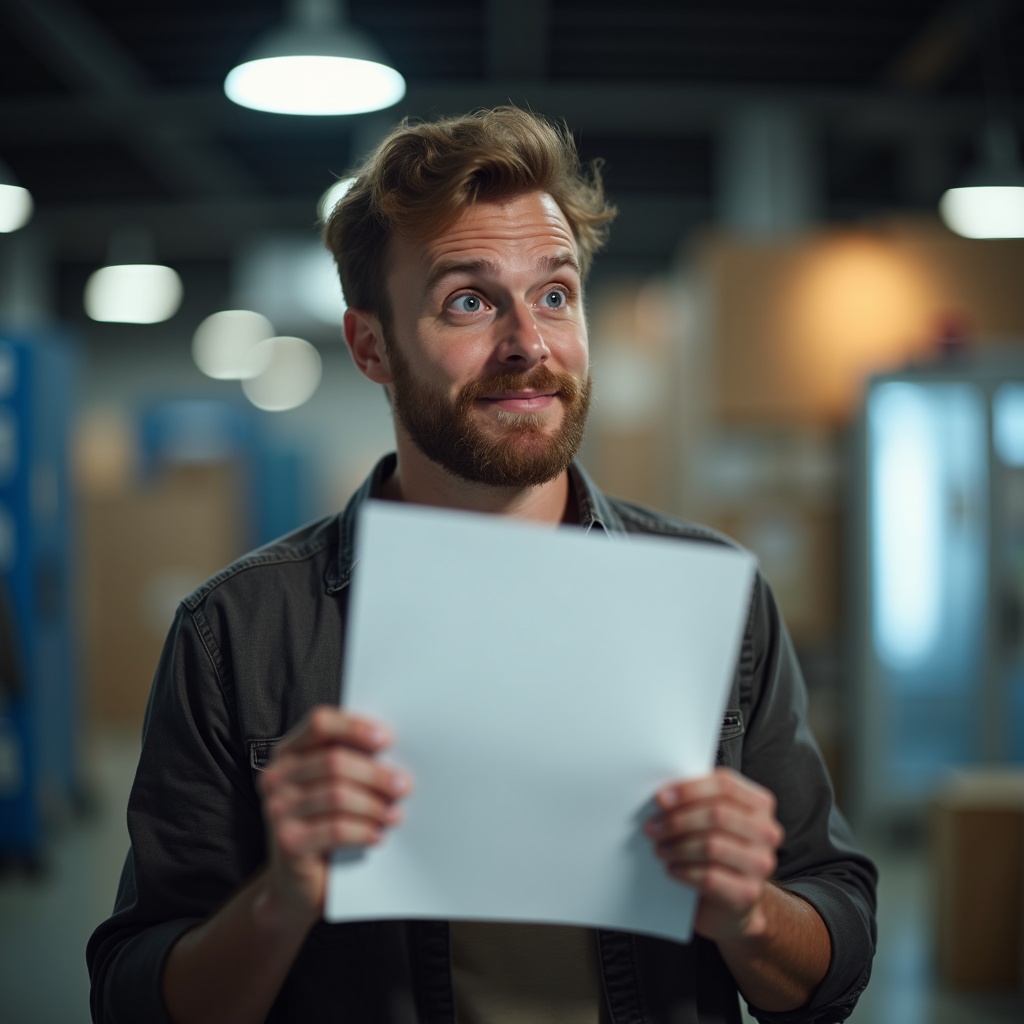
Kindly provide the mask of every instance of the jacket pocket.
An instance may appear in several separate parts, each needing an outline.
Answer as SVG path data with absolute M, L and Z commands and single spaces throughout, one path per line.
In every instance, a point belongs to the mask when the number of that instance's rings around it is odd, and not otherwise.
M 742 739 L 745 729 L 742 710 L 738 708 L 730 708 L 725 711 L 722 723 L 716 757 L 716 767 L 721 766 L 731 767 L 738 770 L 741 762 L 742 746 Z
M 268 765 L 275 747 L 280 737 L 268 739 L 256 739 L 248 741 L 250 767 L 255 771 L 264 771 Z

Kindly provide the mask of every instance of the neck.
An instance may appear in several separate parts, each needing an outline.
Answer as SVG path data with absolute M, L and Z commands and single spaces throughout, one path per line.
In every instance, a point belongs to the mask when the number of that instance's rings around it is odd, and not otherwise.
M 518 519 L 554 525 L 575 520 L 576 510 L 567 470 L 552 480 L 537 486 L 504 488 L 471 482 L 452 475 L 434 462 L 415 455 L 403 457 L 403 446 L 399 442 L 397 467 L 394 473 L 382 486 L 383 498 L 437 507 L 507 516 Z

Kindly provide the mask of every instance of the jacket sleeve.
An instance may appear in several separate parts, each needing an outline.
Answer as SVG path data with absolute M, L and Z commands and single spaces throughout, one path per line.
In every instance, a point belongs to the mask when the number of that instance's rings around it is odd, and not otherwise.
M 875 947 L 875 890 L 877 875 L 873 863 L 855 847 L 849 826 L 836 805 L 833 788 L 821 755 L 807 723 L 807 694 L 792 645 L 768 585 L 758 576 L 741 662 L 741 688 L 749 686 L 748 720 L 743 741 L 741 771 L 773 792 L 777 800 L 777 815 L 786 835 L 778 856 L 777 883 L 811 903 L 823 919 L 831 939 L 832 955 L 829 969 L 808 1007 L 789 1013 L 772 1013 L 749 1007 L 762 1024 L 826 1024 L 847 1019 L 868 981 Z
M 128 804 L 129 848 L 112 916 L 99 925 L 88 943 L 86 956 L 91 982 L 91 1012 L 96 1024 L 170 1023 L 162 998 L 161 975 L 167 955 L 177 939 L 224 903 L 263 861 L 265 854 L 261 811 L 245 760 L 222 659 L 202 612 L 181 606 L 161 654 L 146 713 L 140 761 Z

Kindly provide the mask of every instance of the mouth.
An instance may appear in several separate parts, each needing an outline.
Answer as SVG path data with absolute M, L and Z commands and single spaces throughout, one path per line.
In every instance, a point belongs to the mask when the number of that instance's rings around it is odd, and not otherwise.
M 520 413 L 541 411 L 549 407 L 556 399 L 558 392 L 554 390 L 550 391 L 524 390 L 525 391 L 503 392 L 482 396 L 479 400 L 503 411 Z

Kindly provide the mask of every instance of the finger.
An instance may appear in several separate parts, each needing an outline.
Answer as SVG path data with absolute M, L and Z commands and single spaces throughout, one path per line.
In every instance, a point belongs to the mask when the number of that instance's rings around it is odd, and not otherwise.
M 370 789 L 389 799 L 405 796 L 412 788 L 411 778 L 399 769 L 380 763 L 374 758 L 342 746 L 295 753 L 286 753 L 268 767 L 262 778 L 264 792 L 268 793 L 280 786 L 306 787 L 335 781 L 351 783 Z
M 652 838 L 661 841 L 683 838 L 698 834 L 718 834 L 731 835 L 747 842 L 763 844 L 773 849 L 780 845 L 785 834 L 780 824 L 765 810 L 755 812 L 720 799 L 714 802 L 699 804 L 674 811 L 653 816 L 646 824 L 645 829 Z
M 341 781 L 335 781 L 330 784 L 287 791 L 275 797 L 268 805 L 268 814 L 276 820 L 289 816 L 300 818 L 321 818 L 327 816 L 347 816 L 365 818 L 381 826 L 395 825 L 401 818 L 401 812 L 396 806 L 367 789 Z
M 777 801 L 771 791 L 729 768 L 719 768 L 708 775 L 694 779 L 673 781 L 659 790 L 656 796 L 659 806 L 665 810 L 722 798 L 753 810 L 765 809 L 774 814 Z
M 720 867 L 738 874 L 765 880 L 771 877 L 777 867 L 777 859 L 773 850 L 763 845 L 743 842 L 727 835 L 717 834 L 703 834 L 689 837 L 680 841 L 661 842 L 656 845 L 656 853 L 670 869 L 682 869 Z
M 383 830 L 371 820 L 352 816 L 328 816 L 311 819 L 288 818 L 282 821 L 276 831 L 277 843 L 281 851 L 287 858 L 294 859 L 310 856 L 320 856 L 337 847 L 376 845 L 383 839 Z
M 290 783 L 300 785 L 304 783 L 335 779 L 358 784 L 392 798 L 402 796 L 409 792 L 412 784 L 409 776 L 395 767 L 383 764 L 371 757 L 339 746 L 297 758 L 286 775 Z
M 337 707 L 322 705 L 315 708 L 275 746 L 274 756 L 281 756 L 287 753 L 300 752 L 338 743 L 344 743 L 368 752 L 375 752 L 385 748 L 393 741 L 390 730 L 382 724 L 366 717 L 354 714 Z

